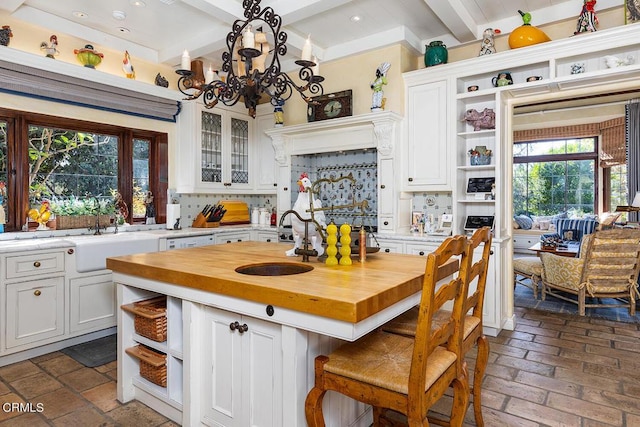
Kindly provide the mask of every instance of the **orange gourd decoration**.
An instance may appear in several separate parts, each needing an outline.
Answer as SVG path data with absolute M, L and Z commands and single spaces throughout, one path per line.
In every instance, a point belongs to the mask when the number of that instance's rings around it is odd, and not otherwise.
M 531 18 L 531 14 L 522 12 L 521 10 L 518 10 L 523 20 L 523 25 L 514 29 L 509 36 L 508 41 L 510 48 L 513 49 L 532 45 L 549 41 L 551 40 L 543 31 L 530 24 Z

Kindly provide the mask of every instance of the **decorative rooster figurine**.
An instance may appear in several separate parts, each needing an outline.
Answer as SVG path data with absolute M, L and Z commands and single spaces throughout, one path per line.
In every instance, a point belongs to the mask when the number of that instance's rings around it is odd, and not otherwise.
M 311 219 L 311 214 L 309 211 L 311 207 L 311 199 L 313 203 L 314 210 L 322 207 L 322 202 L 318 199 L 313 199 L 312 192 L 307 190 L 313 185 L 308 177 L 307 173 L 302 173 L 299 180 L 297 182 L 300 187 L 300 192 L 292 209 L 298 213 L 302 219 Z M 295 250 L 302 246 L 305 233 L 305 222 L 301 221 L 293 214 L 291 220 L 294 242 L 294 247 L 286 252 L 286 256 L 296 256 Z M 312 248 L 316 250 L 319 256 L 324 253 L 324 249 L 322 245 L 322 236 L 316 228 L 316 224 L 311 221 L 308 225 L 308 235 Z M 324 229 L 326 226 L 326 220 L 324 211 L 314 211 L 313 219 Z
M 46 57 L 50 58 L 55 59 L 55 55 L 59 54 L 59 52 L 57 48 L 58 43 L 56 35 L 51 35 L 49 40 L 51 44 L 47 44 L 47 42 L 43 41 L 40 46 L 40 49 L 44 51 L 46 53 Z
M 126 50 L 125 52 L 122 67 L 126 77 L 130 79 L 135 79 L 135 71 L 133 66 L 131 62 L 130 54 Z

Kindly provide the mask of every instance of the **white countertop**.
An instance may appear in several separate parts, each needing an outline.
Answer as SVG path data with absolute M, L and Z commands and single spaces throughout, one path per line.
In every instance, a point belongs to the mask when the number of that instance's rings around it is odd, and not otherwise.
M 0 234 L 0 254 L 24 251 L 56 249 L 76 246 L 76 241 L 79 236 L 89 238 L 93 237 L 93 232 L 85 229 L 73 229 L 71 230 L 56 230 L 21 232 L 4 233 Z M 223 226 L 216 228 L 194 228 L 188 227 L 177 230 L 171 230 L 164 228 L 164 224 L 148 226 L 148 225 L 118 227 L 118 233 L 124 240 L 128 234 L 142 233 L 155 236 L 159 239 L 175 238 L 218 234 L 231 231 L 248 231 L 253 230 L 276 231 L 276 227 L 246 224 L 240 225 Z M 111 227 L 101 233 L 105 235 L 113 235 L 115 230 Z

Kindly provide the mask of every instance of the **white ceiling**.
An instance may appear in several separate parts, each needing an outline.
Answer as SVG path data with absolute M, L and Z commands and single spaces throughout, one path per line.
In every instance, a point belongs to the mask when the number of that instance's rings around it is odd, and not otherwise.
M 434 40 L 442 40 L 448 47 L 479 40 L 483 30 L 488 27 L 501 29 L 504 34 L 523 23 L 517 9 L 531 12 L 533 16 L 532 24 L 538 26 L 557 21 L 578 18 L 583 0 L 263 0 L 260 7 L 270 6 L 282 17 L 283 29 L 288 33 L 288 60 L 298 57 L 306 37 L 310 33 L 313 45 L 313 53 L 322 61 L 328 61 L 395 44 L 402 43 L 413 49 L 416 55 L 424 53 L 424 45 Z M 222 50 L 226 50 L 225 38 L 235 20 L 244 18 L 241 0 L 143 0 L 144 7 L 135 6 L 136 0 L 1 0 L 0 8 L 15 18 L 48 29 L 53 33 L 63 33 L 86 40 L 95 45 L 123 51 L 128 50 L 132 56 L 156 63 L 178 66 L 183 50 L 188 49 L 192 58 L 201 57 L 215 66 L 220 66 Z M 621 0 L 599 0 L 595 10 L 600 11 L 621 5 Z M 122 11 L 126 15 L 123 20 L 114 19 L 114 11 Z M 351 17 L 357 15 L 362 19 L 356 23 L 352 22 Z M 74 12 L 84 12 L 85 17 L 74 16 Z

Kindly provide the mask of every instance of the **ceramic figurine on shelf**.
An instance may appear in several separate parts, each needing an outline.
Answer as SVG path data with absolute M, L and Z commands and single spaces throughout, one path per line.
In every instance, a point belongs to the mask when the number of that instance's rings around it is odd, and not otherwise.
M 531 14 L 528 12 L 524 12 L 518 9 L 518 12 L 521 16 L 523 21 L 523 25 L 514 29 L 510 34 L 508 39 L 508 43 L 511 49 L 519 48 L 546 42 L 551 40 L 542 30 L 530 24 L 531 18 Z
M 130 79 L 135 79 L 135 71 L 133 66 L 131 62 L 131 58 L 129 53 L 125 50 L 122 67 L 126 77 Z
M 168 88 L 169 85 L 168 80 L 159 73 L 158 72 L 155 78 L 155 85 L 158 86 Z
M 586 71 L 584 63 L 573 63 L 575 64 L 571 64 L 571 67 L 570 74 L 580 74 L 585 72 Z
M 40 49 L 44 51 L 46 55 L 46 57 L 50 58 L 55 59 L 55 55 L 59 54 L 59 51 L 57 49 L 58 42 L 57 37 L 56 35 L 51 35 L 48 43 L 45 41 L 41 42 Z
M 4 46 L 8 46 L 10 42 L 10 38 L 14 36 L 13 35 L 11 29 L 9 25 L 3 25 L 0 29 L 0 45 Z
M 379 111 L 384 110 L 384 97 L 383 86 L 387 84 L 387 80 L 386 75 L 390 67 L 390 63 L 384 62 L 377 68 L 376 73 L 376 79 L 372 82 L 370 86 L 373 91 L 371 111 Z
M 496 50 L 494 42 L 494 34 L 500 34 L 500 29 L 486 28 L 483 33 L 483 37 L 481 46 L 478 57 L 479 56 L 496 53 Z
M 596 0 L 584 0 L 582 10 L 580 15 L 578 19 L 576 31 L 574 32 L 574 36 L 580 33 L 589 32 L 594 32 L 597 30 L 596 27 L 599 23 L 595 10 Z
M 274 121 L 275 127 L 280 127 L 284 126 L 284 116 L 283 107 L 285 103 L 285 101 L 279 98 L 275 101 L 277 103 L 274 107 Z
M 97 52 L 92 45 L 88 44 L 82 49 L 75 49 L 74 52 L 79 62 L 88 68 L 94 68 L 99 65 L 104 57 L 102 53 Z

